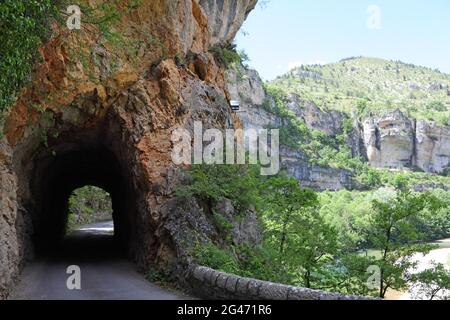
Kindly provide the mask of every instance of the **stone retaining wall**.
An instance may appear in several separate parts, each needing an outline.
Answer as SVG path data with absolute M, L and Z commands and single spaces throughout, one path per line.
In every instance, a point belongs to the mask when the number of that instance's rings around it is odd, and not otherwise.
M 206 299 L 220 299 L 224 300 L 228 299 L 249 300 L 368 300 L 371 298 L 333 293 L 291 286 L 242 277 L 217 271 L 207 267 L 191 265 L 186 272 L 185 278 L 193 294 L 198 297 Z

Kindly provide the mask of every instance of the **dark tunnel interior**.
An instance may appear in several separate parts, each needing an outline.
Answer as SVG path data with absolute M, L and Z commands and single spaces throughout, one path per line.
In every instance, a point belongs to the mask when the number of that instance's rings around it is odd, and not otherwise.
M 118 251 L 125 253 L 129 242 L 132 224 L 130 220 L 133 203 L 133 193 L 128 186 L 121 166 L 115 155 L 107 147 L 101 145 L 73 148 L 43 157 L 35 164 L 34 176 L 30 183 L 34 201 L 34 215 L 33 219 L 34 235 L 33 243 L 37 254 L 52 254 L 61 251 L 67 243 L 65 236 L 69 210 L 69 198 L 74 190 L 88 185 L 97 186 L 110 194 L 112 203 L 114 226 L 114 234 L 113 245 Z M 105 245 L 92 238 L 85 243 L 71 243 L 77 247 L 82 247 L 87 250 L 97 250 L 99 245 Z M 109 241 L 108 246 L 112 245 Z

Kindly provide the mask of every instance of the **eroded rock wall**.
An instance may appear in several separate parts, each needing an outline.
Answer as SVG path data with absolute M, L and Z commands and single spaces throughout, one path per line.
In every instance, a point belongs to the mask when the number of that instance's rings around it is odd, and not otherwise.
M 408 118 L 405 114 L 398 110 L 387 112 L 380 116 L 367 118 L 363 121 L 362 132 L 369 162 L 374 167 L 380 168 L 401 169 L 418 169 L 425 172 L 442 174 L 447 170 L 450 163 L 450 127 L 439 125 L 435 122 Z
M 241 107 L 238 116 L 242 122 L 244 129 L 263 129 L 270 126 L 279 127 L 283 125 L 283 120 L 274 114 L 275 103 L 271 97 L 266 95 L 261 78 L 255 70 L 251 70 L 241 67 L 227 71 L 226 76 L 228 91 L 232 99 L 241 101 Z M 282 168 L 286 170 L 288 174 L 298 179 L 301 186 L 321 190 L 339 190 L 345 188 L 350 189 L 354 188 L 351 173 L 345 170 L 318 166 L 309 162 L 307 156 L 298 150 L 293 150 L 282 145 L 280 152 Z M 338 112 L 324 113 L 313 103 L 293 94 L 289 96 L 287 106 L 312 129 L 320 130 L 332 135 L 341 134 L 341 126 L 345 115 Z M 359 137 L 354 137 L 355 139 L 349 142 L 355 154 L 359 153 Z
M 378 118 L 369 118 L 365 120 L 363 125 L 364 139 L 367 151 L 367 156 L 370 164 L 375 167 L 396 168 L 411 167 L 413 162 L 414 146 L 414 124 L 398 110 L 392 113 L 388 113 Z
M 206 13 L 208 20 L 208 26 L 212 37 L 210 42 L 212 45 L 225 42 L 229 43 L 233 40 L 249 13 L 253 10 L 257 3 L 257 0 L 200 0 L 200 4 Z
M 399 110 L 391 110 L 377 116 L 366 117 L 360 120 L 351 119 L 353 128 L 346 142 L 351 149 L 353 156 L 362 158 L 375 168 L 415 170 L 421 170 L 425 172 L 441 174 L 446 172 L 450 164 L 450 126 L 443 126 L 431 121 L 411 119 Z M 241 101 L 241 110 L 239 116 L 245 128 L 261 129 L 270 126 L 278 127 L 283 125 L 283 120 L 276 116 L 271 110 L 274 106 L 274 101 L 265 93 L 261 79 L 256 71 L 241 67 L 227 71 L 226 78 L 231 98 Z M 299 151 L 282 148 L 281 153 L 283 166 L 289 173 L 297 178 L 303 186 L 310 187 L 320 190 L 334 190 L 356 187 L 349 171 L 316 166 L 308 163 L 306 156 Z M 321 131 L 331 136 L 341 135 L 344 121 L 350 121 L 351 117 L 341 112 L 330 110 L 323 110 L 313 103 L 295 94 L 290 94 L 287 98 L 287 106 L 298 118 L 303 120 L 309 128 Z
M 18 225 L 17 216 L 17 201 L 16 197 L 17 185 L 17 180 L 12 170 L 12 162 L 10 157 L 11 151 L 5 143 L 0 142 L 0 299 L 6 298 L 6 290 L 13 281 L 18 272 L 19 266 L 19 241 L 16 229 L 16 225 Z

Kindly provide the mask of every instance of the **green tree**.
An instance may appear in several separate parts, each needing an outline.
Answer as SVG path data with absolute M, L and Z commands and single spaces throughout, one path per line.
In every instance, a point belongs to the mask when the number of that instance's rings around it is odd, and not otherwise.
M 259 166 L 255 165 L 203 165 L 192 165 L 187 171 L 187 178 L 184 184 L 176 190 L 177 196 L 181 199 L 188 199 L 195 197 L 213 206 L 215 202 L 223 198 L 230 199 L 237 210 L 245 210 L 252 206 L 258 207 L 260 196 L 259 192 L 261 181 L 259 174 Z
M 432 300 L 436 299 L 445 300 L 450 300 L 450 273 L 443 264 L 438 264 L 434 263 L 432 268 L 427 269 L 419 273 L 413 275 L 411 280 L 414 284 L 411 289 L 415 291 L 415 297 L 413 298 L 424 300 Z
M 421 240 L 420 233 L 415 226 L 413 222 L 413 218 L 419 215 L 426 208 L 436 208 L 440 207 L 439 200 L 429 193 L 416 194 L 408 191 L 403 191 L 399 190 L 395 198 L 387 202 L 378 200 L 373 200 L 373 208 L 374 212 L 371 221 L 370 239 L 376 249 L 380 250 L 382 256 L 375 262 L 380 268 L 380 280 L 379 297 L 384 298 L 386 292 L 389 288 L 396 289 L 404 289 L 407 285 L 407 280 L 406 273 L 415 267 L 415 263 L 410 258 L 416 253 L 420 253 L 427 254 L 432 248 L 432 246 L 419 244 L 413 244 Z
M 320 273 L 325 265 L 333 261 L 334 255 L 337 251 L 337 234 L 335 229 L 325 222 L 318 212 L 318 196 L 313 190 L 300 188 L 297 180 L 281 175 L 267 181 L 264 197 L 264 208 L 263 219 L 265 226 L 265 235 L 266 243 L 277 250 L 281 264 L 285 266 L 287 272 L 291 274 L 293 284 L 301 285 L 310 288 L 315 286 Z
M 318 198 L 314 191 L 300 188 L 298 182 L 295 178 L 291 178 L 284 175 L 279 176 L 268 180 L 266 187 L 264 200 L 265 210 L 265 216 L 267 219 L 267 230 L 271 235 L 276 237 L 279 244 L 279 253 L 283 253 L 285 245 L 288 240 L 289 232 L 297 217 L 299 217 L 298 212 L 303 209 L 312 207 L 318 205 Z
M 320 280 L 326 270 L 334 260 L 338 250 L 337 231 L 325 222 L 315 209 L 308 209 L 297 214 L 293 224 L 291 226 L 291 240 L 289 244 L 287 259 L 289 263 L 298 267 L 298 271 L 303 285 L 308 288 L 315 288 L 322 289 L 320 286 Z

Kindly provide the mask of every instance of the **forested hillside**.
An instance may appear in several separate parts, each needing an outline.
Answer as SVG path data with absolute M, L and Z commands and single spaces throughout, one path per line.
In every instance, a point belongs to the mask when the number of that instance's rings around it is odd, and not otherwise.
M 443 124 L 449 124 L 450 108 L 450 75 L 431 69 L 397 61 L 391 61 L 374 58 L 359 57 L 344 59 L 338 62 L 324 65 L 307 65 L 299 67 L 278 78 L 271 83 L 287 93 L 296 92 L 303 98 L 314 101 L 318 106 L 349 113 L 356 113 L 360 115 L 374 114 L 391 109 L 399 109 L 411 116 L 419 119 L 436 120 Z

